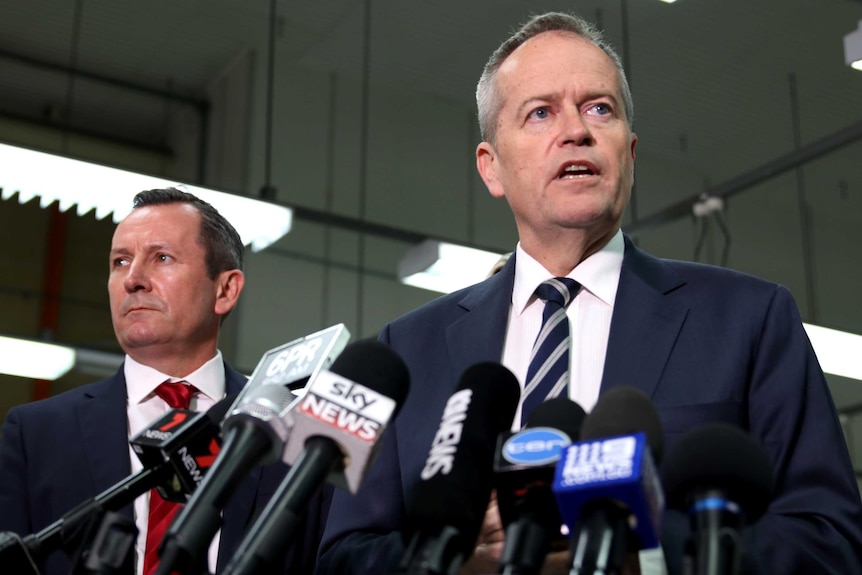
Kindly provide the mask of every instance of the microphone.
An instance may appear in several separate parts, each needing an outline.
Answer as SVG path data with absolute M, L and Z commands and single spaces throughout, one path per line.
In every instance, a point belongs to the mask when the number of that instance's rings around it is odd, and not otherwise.
M 579 438 L 581 425 L 586 415 L 581 406 L 567 398 L 557 397 L 539 404 L 531 414 L 524 429 L 516 433 L 506 432 L 499 435 L 494 464 L 495 482 L 499 512 L 506 536 L 500 562 L 500 573 L 508 575 L 526 575 L 537 574 L 554 540 L 565 542 L 561 537 L 562 520 L 551 488 L 557 463 L 564 449 Z
M 131 571 L 133 564 L 132 559 L 138 530 L 133 520 L 119 513 L 113 512 L 106 512 L 103 517 L 90 545 L 86 549 L 82 549 L 80 555 L 73 562 L 72 575 L 117 575 Z
M 645 394 L 636 388 L 624 386 L 605 393 L 584 421 L 581 430 L 581 442 L 569 446 L 558 465 L 553 488 L 564 520 L 572 533 L 571 545 L 572 555 L 571 574 L 620 573 L 630 551 L 658 547 L 664 497 L 653 458 L 660 457 L 663 447 L 663 433 L 658 415 Z
M 362 340 L 347 346 L 328 371 L 321 371 L 310 383 L 304 395 L 286 415 L 291 421 L 292 432 L 283 459 L 292 467 L 261 514 L 243 538 L 225 571 L 224 575 L 244 575 L 274 572 L 277 567 L 274 562 L 300 525 L 309 501 L 326 481 L 355 493 L 375 456 L 384 431 L 400 409 L 409 390 L 409 372 L 403 361 L 388 345 L 372 340 Z
M 173 409 L 154 421 L 146 428 L 130 439 L 130 445 L 145 469 L 154 469 L 169 463 L 174 476 L 168 480 L 159 482 L 155 487 L 164 499 L 181 503 L 185 503 L 201 482 L 220 450 L 221 441 L 219 424 L 235 399 L 235 395 L 223 399 L 217 403 L 204 414 L 182 409 Z
M 669 452 L 662 471 L 662 475 L 668 498 L 668 507 L 688 512 L 694 533 L 686 544 L 684 572 L 700 575 L 734 575 L 739 573 L 743 548 L 741 533 L 744 526 L 758 520 L 767 509 L 772 497 L 774 483 L 772 466 L 766 450 L 741 429 L 727 424 L 711 423 L 693 430 L 682 436 Z
M 106 511 L 117 511 L 130 504 L 139 496 L 156 487 L 176 497 L 181 496 L 184 485 L 191 485 L 187 479 L 192 472 L 185 465 L 189 459 L 195 462 L 195 474 L 203 475 L 209 467 L 207 457 L 214 445 L 218 449 L 217 439 L 220 432 L 219 422 L 224 416 L 235 397 L 231 396 L 218 402 L 206 412 L 198 413 L 175 409 L 153 423 L 131 440 L 135 452 L 140 456 L 140 448 L 147 453 L 141 460 L 144 467 L 142 471 L 126 478 L 90 500 L 86 501 L 37 533 L 26 536 L 21 541 L 29 556 L 38 560 L 61 547 L 70 556 L 84 544 L 92 533 L 92 527 Z M 5 563 L 5 551 L 0 548 L 0 563 Z M 144 446 L 136 446 L 145 437 Z M 166 426 L 166 421 L 171 421 L 172 425 Z
M 472 554 L 491 495 L 494 452 L 498 434 L 511 427 L 520 394 L 520 386 L 513 373 L 498 363 L 487 362 L 474 365 L 463 373 L 456 391 L 448 399 L 408 511 L 403 536 L 406 549 L 398 566 L 398 573 L 434 575 L 453 573 Z
M 6 531 L 0 533 L 0 560 L 6 569 L 14 573 L 21 575 L 39 575 L 39 570 L 36 565 L 36 561 L 19 535 L 13 532 Z
M 290 425 L 280 415 L 294 398 L 292 388 L 303 385 L 320 370 L 328 367 L 346 344 L 349 334 L 343 324 L 338 324 L 270 350 L 264 354 L 222 424 L 223 443 L 209 473 L 187 503 L 177 514 L 167 531 L 159 547 L 159 564 L 155 575 L 196 574 L 206 571 L 206 550 L 222 523 L 221 510 L 253 466 L 272 463 L 280 458 L 290 431 Z
M 296 397 L 292 392 L 302 388 L 320 371 L 328 368 L 347 345 L 350 335 L 344 324 L 337 324 L 328 328 L 297 339 L 267 351 L 262 357 L 223 424 L 224 431 L 239 434 L 243 428 L 255 428 L 255 436 L 265 432 L 269 437 L 267 444 L 270 448 L 261 458 L 268 464 L 280 458 L 290 433 L 289 423 L 280 415 Z

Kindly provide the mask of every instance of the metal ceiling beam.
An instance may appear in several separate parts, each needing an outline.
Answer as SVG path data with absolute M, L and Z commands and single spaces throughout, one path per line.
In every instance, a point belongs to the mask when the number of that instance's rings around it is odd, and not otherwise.
M 209 125 L 210 104 L 208 100 L 185 95 L 134 82 L 124 80 L 70 66 L 0 49 L 0 58 L 12 60 L 24 65 L 70 76 L 89 80 L 118 88 L 136 92 L 155 98 L 178 102 L 192 107 L 197 114 L 200 122 L 200 131 L 198 139 L 198 154 L 197 179 L 200 184 L 204 182 L 206 171 L 207 142 Z M 70 124 L 65 129 L 71 128 Z
M 135 91 L 155 97 L 177 101 L 191 106 L 203 113 L 208 112 L 209 104 L 205 99 L 192 97 L 165 90 L 96 73 L 76 68 L 74 69 L 66 65 L 48 61 L 29 56 L 0 49 L 0 57 L 18 62 L 25 65 L 64 74 L 68 74 L 120 88 Z
M 778 158 L 750 171 L 725 182 L 704 192 L 698 193 L 687 199 L 678 202 L 650 216 L 623 226 L 627 234 L 634 236 L 683 217 L 692 215 L 692 206 L 706 197 L 715 197 L 726 199 L 784 173 L 802 166 L 807 163 L 862 139 L 862 121 L 860 121 Z

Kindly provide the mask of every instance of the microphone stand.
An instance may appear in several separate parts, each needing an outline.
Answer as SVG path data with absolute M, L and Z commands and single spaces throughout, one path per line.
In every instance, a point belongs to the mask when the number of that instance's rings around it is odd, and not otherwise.
M 621 575 L 629 550 L 630 529 L 628 523 L 628 511 L 616 505 L 608 505 L 606 500 L 596 505 L 585 507 L 577 536 L 572 539 L 572 564 L 570 575 Z

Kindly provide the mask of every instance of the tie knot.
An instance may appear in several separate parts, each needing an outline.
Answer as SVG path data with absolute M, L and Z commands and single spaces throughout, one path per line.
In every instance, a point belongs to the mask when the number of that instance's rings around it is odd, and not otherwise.
M 538 297 L 548 302 L 553 302 L 563 307 L 567 307 L 569 303 L 581 287 L 579 283 L 572 279 L 558 277 L 547 280 L 538 286 L 535 292 Z
M 173 382 L 167 381 L 159 385 L 155 390 L 155 394 L 165 401 L 171 408 L 189 410 L 191 398 L 198 391 L 194 386 L 182 381 Z

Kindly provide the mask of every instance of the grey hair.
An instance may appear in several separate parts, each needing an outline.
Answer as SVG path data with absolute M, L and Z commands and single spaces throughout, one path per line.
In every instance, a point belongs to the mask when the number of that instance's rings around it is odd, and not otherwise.
M 592 24 L 579 16 L 557 12 L 552 12 L 533 17 L 496 49 L 487 62 L 477 85 L 476 97 L 480 130 L 482 139 L 494 144 L 496 133 L 496 123 L 503 104 L 502 98 L 497 89 L 496 79 L 498 70 L 505 60 L 519 47 L 530 39 L 545 32 L 568 32 L 587 40 L 602 50 L 611 60 L 616 68 L 625 109 L 626 121 L 631 129 L 634 115 L 632 96 L 621 59 L 614 49 L 603 38 L 603 34 Z

